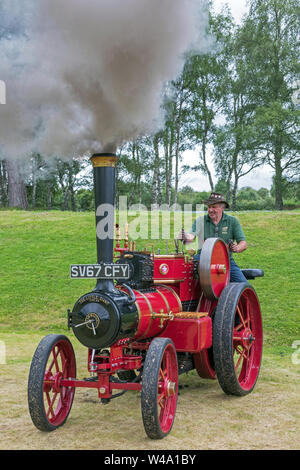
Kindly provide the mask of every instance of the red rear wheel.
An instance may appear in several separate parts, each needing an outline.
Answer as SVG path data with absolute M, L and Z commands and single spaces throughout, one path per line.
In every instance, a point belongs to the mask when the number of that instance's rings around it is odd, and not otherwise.
M 68 338 L 62 335 L 48 335 L 42 339 L 36 350 L 32 360 L 29 376 L 28 387 L 28 400 L 30 415 L 35 426 L 42 431 L 52 431 L 64 424 L 68 416 L 72 406 L 75 391 L 75 387 L 66 387 L 60 385 L 62 379 L 76 378 L 76 363 L 73 348 Z
M 147 353 L 142 376 L 142 393 L 141 402 L 143 422 L 147 435 L 152 439 L 160 439 L 166 436 L 170 431 L 174 422 L 177 403 L 178 385 L 178 368 L 176 351 L 173 342 L 167 338 L 155 338 L 151 343 Z
M 213 341 L 213 348 L 215 368 L 218 380 L 225 393 L 241 396 L 250 393 L 253 389 L 256 383 L 259 373 L 261 363 L 263 336 L 261 312 L 259 302 L 253 287 L 246 283 L 231 283 L 226 287 L 222 293 L 218 303 L 214 320 Z

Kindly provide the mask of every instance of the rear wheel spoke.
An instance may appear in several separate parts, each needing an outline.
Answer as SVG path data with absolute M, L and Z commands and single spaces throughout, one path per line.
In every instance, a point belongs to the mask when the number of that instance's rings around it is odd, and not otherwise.
M 238 305 L 237 308 L 238 315 L 241 321 L 242 325 L 244 329 L 246 328 L 246 324 L 244 318 L 240 309 Z

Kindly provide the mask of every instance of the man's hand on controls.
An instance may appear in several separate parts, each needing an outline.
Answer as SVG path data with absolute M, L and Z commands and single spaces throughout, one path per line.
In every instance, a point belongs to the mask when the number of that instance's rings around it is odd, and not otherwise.
M 185 243 L 192 243 L 195 238 L 195 236 L 191 234 L 184 231 L 184 229 L 183 229 L 178 233 L 177 238 L 177 239 L 183 241 Z
M 240 253 L 247 249 L 247 245 L 246 241 L 242 241 L 238 243 L 238 244 L 234 242 L 230 245 L 230 250 L 235 253 Z

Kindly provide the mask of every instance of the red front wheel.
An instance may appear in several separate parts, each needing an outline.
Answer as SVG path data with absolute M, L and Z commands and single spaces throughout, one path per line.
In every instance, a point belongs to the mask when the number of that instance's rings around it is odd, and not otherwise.
M 176 351 L 173 342 L 167 338 L 155 338 L 151 343 L 147 353 L 142 375 L 142 389 L 141 402 L 143 422 L 146 433 L 152 439 L 160 439 L 165 437 L 170 431 L 174 422 L 177 403 L 178 385 L 178 368 Z
M 240 396 L 250 393 L 253 389 L 257 380 L 260 368 L 262 353 L 263 334 L 261 313 L 259 302 L 253 287 L 246 283 L 231 283 L 223 290 L 218 303 L 214 320 L 213 333 L 213 351 L 216 374 L 221 387 L 225 393 Z
M 52 431 L 64 424 L 68 416 L 72 406 L 75 391 L 75 387 L 66 387 L 60 385 L 62 379 L 76 378 L 76 365 L 75 356 L 72 345 L 67 337 L 63 335 L 48 335 L 42 339 L 36 350 L 31 363 L 28 384 L 28 402 L 30 415 L 35 426 L 42 431 Z

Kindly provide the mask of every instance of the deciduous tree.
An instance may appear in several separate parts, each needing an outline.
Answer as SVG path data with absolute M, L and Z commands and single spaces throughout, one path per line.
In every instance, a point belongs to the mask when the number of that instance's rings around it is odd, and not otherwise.
M 284 175 L 299 170 L 300 155 L 299 132 L 299 112 L 292 98 L 294 94 L 294 84 L 300 70 L 299 61 L 299 2 L 295 0 L 250 0 L 250 10 L 241 30 L 240 39 L 240 47 L 245 59 L 248 70 L 248 91 L 250 99 L 255 106 L 255 117 L 253 122 L 255 129 L 255 141 L 252 147 L 263 156 L 274 171 L 275 177 L 275 205 L 280 211 L 283 207 L 282 183 Z

